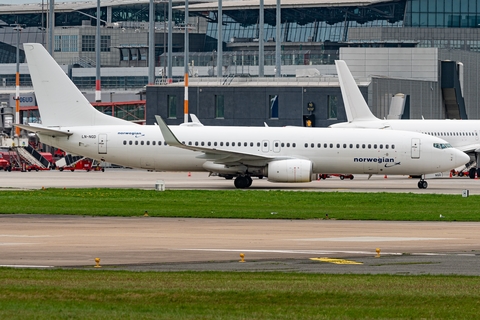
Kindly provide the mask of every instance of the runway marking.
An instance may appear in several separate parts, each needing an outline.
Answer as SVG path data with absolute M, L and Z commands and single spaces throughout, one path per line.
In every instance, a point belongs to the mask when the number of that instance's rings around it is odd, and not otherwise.
M 53 268 L 53 266 L 43 266 L 27 265 L 0 265 L 0 267 L 17 268 Z
M 373 251 L 341 251 L 329 250 L 331 251 L 325 250 L 272 250 L 250 249 L 175 249 L 173 250 L 192 251 L 199 251 L 222 252 L 235 252 L 266 253 L 274 253 L 297 254 L 311 254 L 320 255 L 341 254 L 356 254 L 369 255 L 373 255 L 376 253 Z M 402 255 L 402 253 L 381 253 L 387 255 Z
M 0 246 L 7 246 L 22 245 L 26 245 L 39 244 L 37 243 L 0 243 Z
M 355 261 L 352 260 L 340 259 L 323 257 L 321 258 L 310 258 L 310 260 L 325 262 L 335 264 L 355 265 L 360 265 L 364 263 Z
M 314 238 L 292 239 L 288 239 L 286 240 L 307 241 L 325 241 L 334 242 L 332 241 L 339 242 L 380 242 L 382 241 L 387 242 L 410 241 L 421 241 L 444 240 L 452 240 L 456 238 L 431 238 L 409 237 L 368 237 L 347 237 L 325 238 Z
M 24 238 L 41 238 L 52 237 L 49 235 L 18 235 L 4 234 L 0 234 L 0 237 L 7 237 Z

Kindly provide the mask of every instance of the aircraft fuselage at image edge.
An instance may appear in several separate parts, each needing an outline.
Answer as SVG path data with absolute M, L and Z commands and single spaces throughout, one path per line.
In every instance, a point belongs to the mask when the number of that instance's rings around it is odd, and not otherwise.
M 329 126 L 332 128 L 355 128 L 378 129 L 387 129 L 416 132 L 438 137 L 450 143 L 453 147 L 466 153 L 470 156 L 470 161 L 477 161 L 477 170 L 480 175 L 478 168 L 480 153 L 480 120 L 418 119 L 380 119 L 374 116 L 359 89 L 346 63 L 342 60 L 337 60 L 336 66 L 347 118 L 347 122 L 339 123 Z M 469 176 L 474 177 L 474 173 Z

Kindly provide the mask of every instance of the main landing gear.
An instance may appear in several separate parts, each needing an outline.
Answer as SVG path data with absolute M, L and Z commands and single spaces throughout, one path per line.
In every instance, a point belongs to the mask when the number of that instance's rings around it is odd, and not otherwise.
M 422 177 L 418 183 L 418 188 L 422 189 L 426 189 L 428 186 L 427 180 L 426 182 Z
M 242 189 L 250 187 L 252 184 L 252 178 L 248 175 L 242 175 L 244 176 L 239 176 L 234 180 L 234 184 L 236 188 Z

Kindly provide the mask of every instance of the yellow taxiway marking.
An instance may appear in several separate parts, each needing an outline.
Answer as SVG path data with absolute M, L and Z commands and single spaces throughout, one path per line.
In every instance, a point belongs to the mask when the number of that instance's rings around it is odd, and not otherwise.
M 325 262 L 329 263 L 338 264 L 363 264 L 362 262 L 358 262 L 350 260 L 340 259 L 323 257 L 321 258 L 310 258 L 310 260 Z

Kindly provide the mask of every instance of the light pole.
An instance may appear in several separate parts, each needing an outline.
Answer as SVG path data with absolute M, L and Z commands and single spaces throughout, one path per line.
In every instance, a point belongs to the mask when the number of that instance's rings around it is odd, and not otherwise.
M 18 32 L 17 33 L 17 37 L 16 56 L 16 88 L 15 97 L 16 105 L 15 122 L 16 124 L 20 124 L 20 74 L 19 72 L 20 54 L 19 48 L 20 44 L 20 33 L 23 29 L 21 24 L 16 23 L 16 24 L 12 25 L 14 26 L 13 30 Z M 16 126 L 15 130 L 15 134 L 16 136 L 20 136 L 20 128 Z

